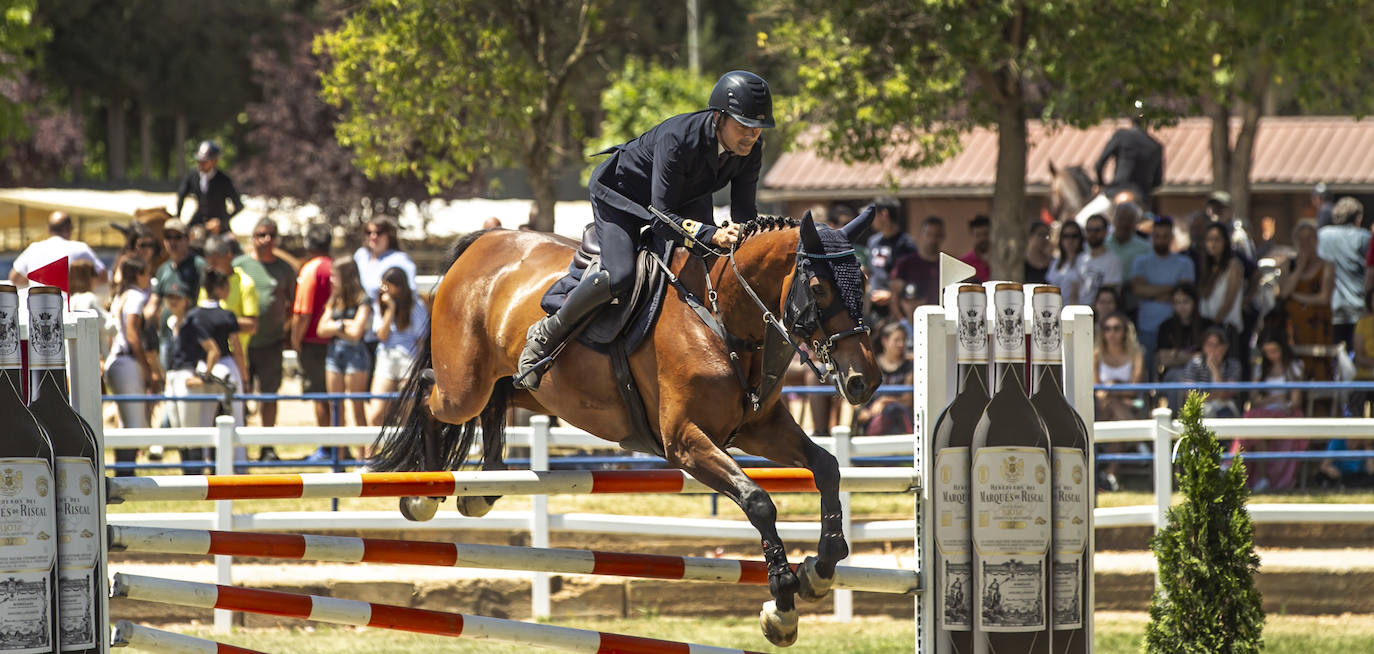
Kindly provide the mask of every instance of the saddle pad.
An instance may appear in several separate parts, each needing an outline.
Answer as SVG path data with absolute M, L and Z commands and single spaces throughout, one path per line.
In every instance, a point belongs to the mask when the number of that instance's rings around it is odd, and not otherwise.
M 652 259 L 650 250 L 641 247 L 636 258 L 635 282 L 625 301 L 605 306 L 594 315 L 578 337 L 579 342 L 602 354 L 609 353 L 608 345 L 618 338 L 624 338 L 626 352 L 633 352 L 650 333 L 661 310 L 668 281 L 660 268 Z M 570 265 L 568 274 L 554 283 L 541 299 L 541 308 L 551 314 L 561 307 L 568 293 L 579 284 L 587 269 L 578 266 L 579 259 L 586 260 L 584 253 L 579 252 Z M 665 257 L 671 244 L 654 237 L 648 244 L 655 248 L 663 248 L 659 255 Z M 594 256 L 591 260 L 593 267 L 600 264 Z

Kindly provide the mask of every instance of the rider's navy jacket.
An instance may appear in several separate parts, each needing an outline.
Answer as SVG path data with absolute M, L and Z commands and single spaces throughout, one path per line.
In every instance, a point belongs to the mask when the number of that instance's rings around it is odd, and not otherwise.
M 1163 180 L 1163 149 L 1161 144 L 1141 128 L 1130 128 L 1117 130 L 1104 148 L 1096 165 L 1096 171 L 1099 183 L 1106 187 L 1110 195 L 1129 186 L 1138 192 L 1142 200 L 1148 199 Z M 1115 157 L 1115 173 L 1113 181 L 1107 185 L 1101 176 L 1108 160 Z
M 589 183 L 592 200 L 598 212 L 612 211 L 639 221 L 649 221 L 651 216 L 644 207 L 650 205 L 667 214 L 698 242 L 709 243 L 716 229 L 712 212 L 711 193 L 731 183 L 731 215 L 734 222 L 750 221 L 757 216 L 755 193 L 761 169 L 763 143 L 761 137 L 748 155 L 741 157 L 728 152 L 721 158 L 710 109 L 671 117 L 638 137 L 604 152 L 613 154 L 595 170 Z M 681 235 L 665 233 L 674 241 L 683 242 Z

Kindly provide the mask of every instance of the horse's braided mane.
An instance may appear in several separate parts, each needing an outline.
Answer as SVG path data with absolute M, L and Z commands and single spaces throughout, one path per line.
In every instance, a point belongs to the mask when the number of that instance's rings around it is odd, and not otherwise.
M 739 237 L 735 244 L 735 250 L 749 237 L 759 233 L 784 229 L 800 227 L 800 220 L 784 216 L 760 215 L 753 219 L 744 223 Z

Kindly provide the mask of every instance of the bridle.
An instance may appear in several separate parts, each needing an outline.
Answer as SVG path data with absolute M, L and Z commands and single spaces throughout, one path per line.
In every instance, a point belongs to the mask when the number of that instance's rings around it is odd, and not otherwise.
M 822 310 L 809 284 L 817 275 L 811 262 L 857 257 L 854 249 L 828 253 L 811 253 L 799 242 L 793 274 L 782 308 L 781 321 L 759 296 L 737 265 L 735 255 L 739 241 L 727 252 L 695 239 L 660 211 L 650 205 L 649 210 L 662 223 L 668 225 L 685 237 L 696 241 L 696 246 L 709 253 L 727 260 L 737 281 L 762 314 L 766 328 L 763 343 L 740 338 L 726 330 L 718 304 L 718 296 L 708 272 L 704 275 L 710 307 L 709 312 L 668 268 L 667 264 L 655 254 L 654 259 L 702 320 L 723 339 L 727 346 L 731 363 L 749 395 L 749 402 L 755 411 L 759 410 L 762 398 L 767 396 L 781 379 L 782 373 L 794 353 L 811 369 L 821 383 L 831 383 L 836 369 L 831 353 L 841 340 L 851 337 L 870 334 L 871 330 L 860 314 L 855 320 L 857 326 L 832 334 L 825 325 L 831 317 L 849 308 L 840 297 Z M 759 386 L 751 386 L 741 366 L 738 350 L 755 351 L 762 349 L 764 368 Z M 824 334 L 824 340 L 812 340 L 810 352 L 815 354 L 824 371 L 799 342 L 804 342 L 817 332 Z M 839 285 L 832 279 L 832 286 Z

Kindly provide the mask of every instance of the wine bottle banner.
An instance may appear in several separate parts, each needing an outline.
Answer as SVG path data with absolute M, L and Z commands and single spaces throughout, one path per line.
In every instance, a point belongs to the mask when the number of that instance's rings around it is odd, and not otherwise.
M 29 318 L 29 369 L 48 369 L 65 368 L 66 364 L 65 357 L 62 297 L 60 293 L 39 293 L 31 291 L 28 298 Z
M 93 432 L 83 418 L 72 409 L 69 397 L 63 328 L 63 299 L 58 289 L 39 287 L 29 292 L 31 412 L 51 439 L 54 456 L 58 515 L 58 604 L 61 651 L 94 654 L 100 652 L 108 618 L 103 611 L 102 531 L 99 521 L 101 509 L 98 484 L 104 481 L 97 474 L 96 457 L 100 455 Z
M 1054 287 L 1039 287 L 1032 296 L 1031 301 L 1032 324 L 1031 345 L 1031 361 L 1033 365 L 1044 364 L 1060 364 L 1062 359 L 1063 341 L 1061 322 L 1062 298 Z
M 958 294 L 957 305 L 957 334 L 958 364 L 978 362 L 986 363 L 988 354 L 988 340 L 986 320 L 986 297 L 982 293 L 970 292 L 963 292 Z
M 58 648 L 58 590 L 59 530 L 58 493 L 54 479 L 54 453 L 51 441 L 29 411 L 23 396 L 23 371 L 18 335 L 18 295 L 12 285 L 0 285 L 0 414 L 7 416 L 4 434 L 0 441 L 0 580 L 4 580 L 3 600 L 0 604 L 0 652 L 7 654 L 32 654 L 52 652 Z
M 0 294 L 0 368 L 15 369 L 22 367 L 22 356 L 18 328 L 19 303 L 17 293 L 7 292 Z
M 998 289 L 994 294 L 994 315 L 993 356 L 996 363 L 1008 363 L 1023 362 L 1025 358 L 1025 332 L 1024 319 L 1022 315 L 1023 295 L 1021 290 Z

